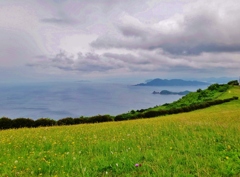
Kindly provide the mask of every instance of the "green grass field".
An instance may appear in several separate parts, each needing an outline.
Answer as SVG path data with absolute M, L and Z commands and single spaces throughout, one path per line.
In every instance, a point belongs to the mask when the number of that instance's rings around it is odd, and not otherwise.
M 231 102 L 191 112 L 148 119 L 144 119 L 118 122 L 111 122 L 96 124 L 87 124 L 68 126 L 13 129 L 0 131 L 0 176 L 21 176 L 25 177 L 30 176 L 87 176 L 91 177 L 100 176 L 143 176 L 184 177 L 199 176 L 203 177 L 224 176 L 240 176 L 240 100 L 231 101 Z M 223 99 L 235 96 L 240 96 L 240 87 L 233 87 L 219 97 Z M 138 163 L 138 167 L 134 166 Z

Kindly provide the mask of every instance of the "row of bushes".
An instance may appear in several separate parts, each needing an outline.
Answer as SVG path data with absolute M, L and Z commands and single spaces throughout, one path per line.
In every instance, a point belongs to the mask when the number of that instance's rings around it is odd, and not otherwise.
M 213 84 L 208 87 L 208 90 L 213 91 L 224 92 L 228 90 L 229 89 L 229 85 L 231 84 L 219 84 L 215 83 L 217 84 Z
M 228 99 L 220 100 L 215 100 L 192 105 L 179 108 L 175 108 L 167 110 L 160 110 L 156 111 L 152 110 L 153 111 L 144 112 L 136 114 L 123 114 L 115 116 L 105 115 L 99 115 L 90 117 L 86 117 L 74 118 L 69 117 L 57 120 L 57 121 L 52 119 L 46 118 L 42 118 L 35 120 L 33 120 L 29 118 L 22 118 L 12 119 L 5 117 L 0 118 L 0 129 L 20 128 L 25 127 L 38 127 L 43 126 L 70 125 L 88 123 L 94 123 L 105 122 L 116 121 L 129 120 L 141 118 L 149 118 L 153 117 L 179 113 L 188 112 L 195 110 L 204 108 L 209 107 L 213 105 L 221 104 L 227 102 L 238 99 L 238 97 L 233 97 Z
M 175 108 L 168 110 L 164 110 L 154 111 L 154 110 L 146 112 L 147 113 L 142 114 L 142 118 L 154 117 L 159 116 L 173 114 L 188 112 L 200 109 L 206 108 L 211 106 L 220 104 L 232 101 L 232 100 L 236 100 L 239 98 L 237 97 L 234 97 L 230 98 L 222 100 L 214 100 L 203 102 L 204 103 L 193 104 L 189 106 L 179 107 L 181 108 Z
M 179 108 L 173 108 L 165 110 L 152 110 L 139 114 L 132 114 L 124 113 L 126 114 L 117 115 L 114 120 L 116 121 L 127 120 L 135 119 L 140 118 L 149 118 L 154 117 L 167 115 L 180 113 L 194 111 L 194 110 L 206 108 L 211 106 L 220 104 L 234 100 L 236 100 L 239 98 L 235 96 L 234 97 L 222 100 L 213 100 L 207 101 L 200 103 L 193 104 L 188 106 L 184 106 Z
M 105 122 L 109 122 L 114 120 L 114 117 L 109 115 L 96 115 L 98 116 L 89 117 L 85 117 L 75 118 L 69 117 L 57 120 L 58 121 L 48 118 L 42 118 L 35 120 L 33 120 L 29 118 L 20 118 L 12 119 L 5 117 L 0 118 L 0 129 L 20 128 L 25 127 L 29 127 L 52 126 L 70 125 L 88 123 L 94 123 Z
M 239 84 L 238 80 L 232 80 L 234 81 L 230 81 L 229 80 L 228 85 L 234 85 L 238 86 Z

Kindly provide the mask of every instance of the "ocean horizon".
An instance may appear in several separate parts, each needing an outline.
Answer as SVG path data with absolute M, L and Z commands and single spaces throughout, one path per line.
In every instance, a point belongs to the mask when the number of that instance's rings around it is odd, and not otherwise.
M 26 118 L 30 118 L 35 120 L 41 118 L 49 118 L 57 120 L 62 118 L 71 117 L 75 118 L 82 116 L 86 117 L 89 116 L 108 114 L 113 115 L 113 116 L 133 110 L 138 110 L 156 106 L 175 101 L 182 97 L 181 95 L 168 95 L 152 94 L 153 91 L 167 90 L 177 92 L 188 90 L 191 91 L 195 91 L 199 88 L 205 88 L 208 86 L 176 86 L 172 87 L 136 86 L 124 84 L 110 83 L 75 82 L 50 82 L 46 83 L 10 84 L 0 84 L 0 117 L 19 118 L 23 117 Z

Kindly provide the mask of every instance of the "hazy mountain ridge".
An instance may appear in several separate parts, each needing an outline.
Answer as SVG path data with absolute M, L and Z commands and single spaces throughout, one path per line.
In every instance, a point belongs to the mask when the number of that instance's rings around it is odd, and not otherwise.
M 168 95 L 186 95 L 191 92 L 187 90 L 186 91 L 176 92 L 174 92 L 166 90 L 162 90 L 161 92 L 153 91 L 152 95 L 153 94 L 157 94 Z
M 154 79 L 148 82 L 144 83 L 137 84 L 134 86 L 195 86 L 204 85 L 208 85 L 210 84 L 206 82 L 196 81 L 188 81 L 180 79 L 173 79 L 167 80 L 169 79 L 163 79 L 158 78 Z

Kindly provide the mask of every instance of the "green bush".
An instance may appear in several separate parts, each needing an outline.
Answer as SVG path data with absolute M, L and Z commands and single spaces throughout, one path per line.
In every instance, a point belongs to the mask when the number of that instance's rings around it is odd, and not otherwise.
M 198 89 L 197 92 L 201 92 L 202 90 L 203 89 Z
M 213 84 L 208 87 L 208 90 L 214 91 L 212 90 L 218 90 L 219 86 L 219 84 L 215 83 L 217 84 Z
M 145 111 L 147 109 L 140 109 L 142 110 L 137 110 L 137 112 L 141 112 L 141 113 Z
M 29 118 L 17 118 L 12 120 L 13 124 L 14 129 L 15 128 L 30 127 L 34 127 L 35 123 L 34 120 L 33 120 Z
M 87 123 L 88 117 L 83 117 L 83 116 L 79 118 L 74 118 L 74 123 L 76 124 L 80 124 Z
M 228 90 L 229 89 L 229 85 L 223 84 L 224 85 L 220 85 L 218 89 L 219 92 L 224 92 Z
M 239 85 L 239 82 L 237 80 L 233 80 L 233 81 L 228 82 L 228 85 Z
M 75 124 L 74 119 L 72 117 L 68 117 L 66 118 L 60 119 L 57 121 L 57 125 L 71 125 Z
M 117 115 L 114 119 L 116 121 L 120 121 L 134 119 L 135 117 L 135 115 L 133 114 L 128 113 L 124 113 L 124 114 Z
M 113 121 L 113 117 L 109 115 L 96 115 L 98 116 L 93 116 L 89 118 L 88 118 L 87 122 L 90 123 L 106 122 Z
M 120 114 L 122 115 L 117 115 L 114 119 L 115 121 L 119 121 L 128 120 L 123 116 L 125 115 Z
M 48 118 L 42 118 L 35 120 L 35 127 L 46 126 L 52 126 L 56 125 L 56 121 Z
M 144 118 L 156 117 L 159 116 L 159 111 L 151 110 L 152 111 L 145 112 L 143 115 Z
M 12 120 L 11 119 L 6 117 L 2 117 L 1 119 L 0 117 L 0 129 L 8 129 L 12 128 L 13 124 Z

